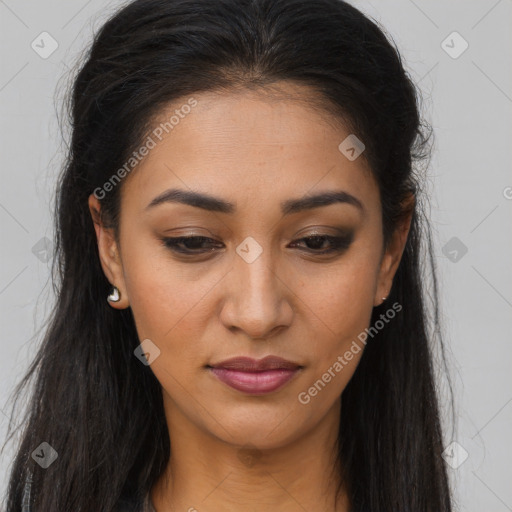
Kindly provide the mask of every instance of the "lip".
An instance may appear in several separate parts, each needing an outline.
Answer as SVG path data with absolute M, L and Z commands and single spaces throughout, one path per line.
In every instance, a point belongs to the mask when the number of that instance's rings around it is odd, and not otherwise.
M 244 356 L 231 358 L 216 364 L 208 365 L 214 368 L 221 368 L 238 371 L 249 372 L 253 372 L 271 370 L 294 370 L 302 367 L 300 365 L 277 356 L 270 355 L 258 360 Z
M 263 394 L 272 392 L 282 387 L 294 377 L 303 367 L 297 363 L 292 362 L 276 356 L 268 356 L 262 359 L 258 360 L 247 357 L 235 357 L 216 364 L 207 366 L 208 370 L 223 383 L 239 391 L 251 394 Z

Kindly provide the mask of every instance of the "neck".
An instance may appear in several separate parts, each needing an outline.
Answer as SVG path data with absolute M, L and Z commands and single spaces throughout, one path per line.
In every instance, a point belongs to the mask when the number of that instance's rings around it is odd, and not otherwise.
M 171 456 L 168 466 L 152 489 L 151 498 L 157 512 L 186 511 L 195 512 L 237 512 L 241 510 L 277 510 L 281 512 L 296 512 L 306 510 L 310 512 L 349 512 L 349 502 L 346 489 L 343 485 L 341 494 L 337 499 L 336 492 L 340 479 L 340 468 L 336 459 L 339 422 L 339 402 L 336 403 L 315 428 L 298 438 L 271 448 L 251 445 L 233 445 L 213 436 L 187 420 L 176 407 L 166 403 L 167 419 L 170 434 Z

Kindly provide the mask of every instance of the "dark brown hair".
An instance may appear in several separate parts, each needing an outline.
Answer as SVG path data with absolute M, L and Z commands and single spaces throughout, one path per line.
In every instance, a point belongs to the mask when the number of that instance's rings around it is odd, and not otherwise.
M 40 349 L 17 391 L 35 377 L 35 383 L 10 477 L 6 505 L 9 512 L 21 512 L 24 486 L 31 479 L 30 501 L 33 511 L 109 512 L 122 501 L 139 504 L 167 465 L 171 451 L 159 383 L 149 367 L 142 366 L 133 353 L 139 342 L 131 310 L 113 310 L 105 300 L 111 288 L 100 265 L 94 228 L 88 207 L 88 196 L 114 174 L 143 140 L 154 116 L 170 102 L 203 91 L 264 88 L 283 80 L 311 87 L 366 145 L 364 155 L 379 186 L 386 243 L 403 211 L 403 201 L 410 192 L 417 194 L 409 236 L 387 303 L 399 302 L 404 310 L 369 341 L 356 372 L 344 391 L 339 434 L 339 459 L 349 483 L 353 512 L 451 512 L 450 490 L 442 456 L 442 435 L 433 369 L 433 347 L 444 347 L 438 329 L 437 289 L 427 215 L 422 209 L 420 163 L 429 157 L 431 132 L 420 116 L 419 94 L 404 68 L 398 51 L 375 21 L 342 0 L 136 0 L 125 5 L 100 28 L 73 82 L 69 101 L 71 140 L 64 171 L 58 184 L 56 206 L 56 249 L 53 272 L 57 300 Z M 100 200 L 105 222 L 117 227 L 122 183 Z M 57 462 L 43 470 L 30 455 L 45 440 L 58 452 Z M 424 247 L 431 270 L 432 290 L 427 290 L 421 261 Z M 382 306 L 374 308 L 372 326 L 383 312 Z M 424 301 L 432 296 L 431 310 Z

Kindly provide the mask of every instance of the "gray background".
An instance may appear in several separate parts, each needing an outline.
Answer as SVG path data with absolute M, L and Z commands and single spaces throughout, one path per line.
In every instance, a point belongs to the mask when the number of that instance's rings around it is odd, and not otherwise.
M 454 440 L 447 434 L 446 445 L 456 440 L 455 451 L 446 454 L 454 468 L 450 470 L 459 504 L 458 510 L 503 512 L 512 510 L 511 463 L 512 402 L 511 368 L 512 258 L 512 175 L 510 171 L 512 139 L 512 0 L 431 2 L 388 0 L 379 3 L 352 1 L 355 6 L 380 21 L 398 44 L 410 73 L 423 91 L 425 115 L 436 131 L 436 144 L 430 167 L 431 215 L 435 235 L 436 259 L 440 275 L 444 327 L 456 392 L 458 424 Z M 66 75 L 98 27 L 120 2 L 73 0 L 66 1 L 0 0 L 1 75 L 0 80 L 1 129 L 0 204 L 1 249 L 0 282 L 1 327 L 0 390 L 0 441 L 4 441 L 9 412 L 6 399 L 33 356 L 53 298 L 48 282 L 50 261 L 46 261 L 53 234 L 51 212 L 56 177 L 59 172 L 64 148 L 56 117 L 66 84 Z M 0 485 L 4 491 L 12 444 L 0 460 Z M 47 31 L 59 46 L 50 56 L 40 54 L 51 50 L 51 40 L 39 34 Z M 39 43 L 38 54 L 30 45 Z M 469 46 L 461 55 L 465 40 Z

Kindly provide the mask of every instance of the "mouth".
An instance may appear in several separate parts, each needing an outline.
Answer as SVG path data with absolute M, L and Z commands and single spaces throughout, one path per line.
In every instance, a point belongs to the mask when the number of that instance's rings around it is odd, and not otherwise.
M 225 384 L 236 390 L 249 394 L 262 394 L 269 393 L 281 388 L 293 378 L 303 367 L 303 366 L 276 356 L 268 356 L 260 360 L 244 357 L 237 357 L 212 365 L 207 365 L 208 370 L 217 378 Z

